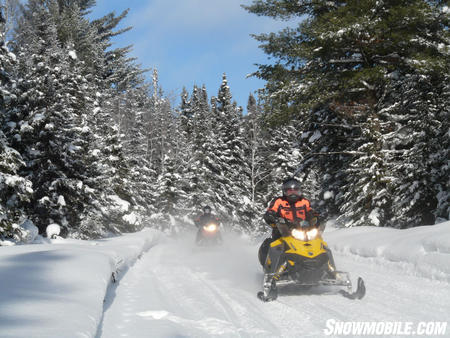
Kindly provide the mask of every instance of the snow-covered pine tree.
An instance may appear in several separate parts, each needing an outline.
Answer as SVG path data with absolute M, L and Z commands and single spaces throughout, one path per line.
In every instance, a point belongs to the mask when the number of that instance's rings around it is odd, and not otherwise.
M 447 72 L 444 76 L 444 80 L 442 84 L 443 89 L 439 99 L 439 105 L 442 107 L 437 116 L 442 124 L 440 131 L 440 135 L 437 141 L 434 145 L 438 145 L 439 149 L 436 153 L 431 155 L 433 163 L 433 175 L 436 180 L 435 187 L 435 191 L 437 191 L 437 206 L 436 211 L 437 221 L 446 219 L 450 219 L 450 192 L 448 188 L 450 185 L 450 166 L 447 160 L 450 156 L 450 134 L 446 131 L 450 130 L 450 105 L 447 103 L 450 102 L 450 72 Z
M 250 167 L 251 197 L 250 199 L 255 206 L 256 204 L 256 200 L 258 200 L 258 185 L 263 179 L 265 175 L 263 171 L 262 164 L 264 160 L 260 153 L 264 145 L 264 140 L 262 136 L 262 114 L 261 107 L 257 105 L 255 97 L 250 93 L 248 100 L 247 109 L 247 114 L 245 119 L 246 141 L 248 145 L 246 157 L 249 158 Z
M 136 160 L 124 153 L 122 142 L 130 140 L 125 136 L 132 127 L 137 131 L 133 119 L 137 105 L 142 107 L 148 96 L 147 89 L 142 76 L 143 71 L 135 63 L 135 59 L 128 56 L 130 46 L 123 48 L 111 49 L 111 38 L 128 31 L 131 27 L 113 31 L 127 14 L 127 10 L 117 17 L 113 12 L 90 23 L 84 16 L 94 4 L 92 1 L 81 1 L 77 0 L 60 3 L 60 13 L 58 23 L 59 39 L 63 42 L 69 38 L 74 41 L 75 47 L 93 85 L 91 91 L 96 93 L 96 105 L 93 110 L 92 119 L 96 135 L 95 147 L 103 185 L 103 220 L 111 232 L 139 230 L 140 224 L 136 220 L 145 214 L 146 203 L 150 197 L 147 184 L 138 185 L 137 171 L 143 175 L 142 180 L 149 182 L 150 167 L 145 165 L 134 168 L 131 162 Z
M 250 94 L 248 99 L 247 110 L 247 114 L 244 118 L 245 144 L 245 155 L 249 168 L 249 174 L 248 179 L 250 188 L 248 198 L 250 202 L 246 204 L 245 208 L 249 211 L 246 213 L 247 219 L 243 220 L 245 223 L 250 224 L 253 231 L 263 231 L 267 230 L 261 221 L 261 217 L 266 207 L 265 184 L 272 170 L 266 161 L 265 153 L 267 140 L 264 131 L 264 117 L 261 106 L 257 102 L 254 96 Z
M 183 167 L 180 162 L 180 156 L 182 156 L 177 146 L 182 133 L 179 122 L 172 110 L 169 100 L 165 97 L 159 84 L 158 72 L 155 68 L 153 72 L 152 87 L 152 95 L 148 103 L 147 110 L 147 130 L 148 158 L 157 177 L 154 183 L 153 188 L 155 192 L 155 203 L 154 207 L 157 213 L 152 216 L 152 223 L 157 226 L 169 229 L 173 223 L 171 217 L 176 217 L 183 214 L 183 208 L 184 192 L 181 187 L 180 172 Z
M 153 223 L 161 229 L 170 233 L 177 231 L 175 227 L 179 226 L 187 212 L 187 207 L 190 203 L 187 195 L 183 189 L 183 181 L 180 173 L 182 168 L 175 153 L 176 149 L 171 147 L 166 150 L 165 166 L 164 172 L 159 175 L 154 186 L 156 197 L 155 205 L 156 209 L 156 213 L 152 216 Z
M 132 29 L 132 27 L 127 27 L 113 31 L 127 15 L 130 10 L 125 10 L 118 17 L 114 13 L 110 13 L 101 18 L 92 21 L 91 26 L 95 31 L 95 41 L 94 45 L 98 54 L 92 55 L 97 58 L 92 61 L 95 68 L 97 77 L 102 79 L 107 88 L 114 88 L 120 92 L 125 91 L 130 88 L 139 87 L 143 82 L 143 75 L 149 69 L 142 69 L 140 65 L 136 64 L 136 58 L 129 56 L 132 45 L 111 49 L 112 44 L 111 39 Z
M 69 45 L 61 47 L 58 38 L 55 20 L 51 13 L 56 2 L 49 2 L 48 7 L 37 1 L 30 1 L 25 9 L 16 34 L 17 45 L 20 51 L 18 55 L 19 65 L 18 75 L 22 77 L 18 82 L 18 90 L 21 91 L 17 108 L 13 115 L 17 126 L 13 132 L 16 133 L 14 146 L 22 152 L 27 165 L 23 172 L 32 180 L 35 192 L 28 207 L 30 215 L 42 234 L 49 223 L 57 223 L 82 237 L 89 235 L 80 230 L 80 226 L 89 213 L 90 209 L 97 207 L 95 202 L 100 188 L 93 179 L 98 173 L 89 148 L 93 138 L 87 115 L 90 100 L 85 92 L 89 82 L 83 76 L 76 53 Z M 99 229 L 88 229 L 93 232 Z
M 191 101 L 187 90 L 184 86 L 181 95 L 181 102 L 176 120 L 177 136 L 174 145 L 174 150 L 173 154 L 176 158 L 178 179 L 179 181 L 178 187 L 182 192 L 183 197 L 179 199 L 180 205 L 178 208 L 181 217 L 189 217 L 194 208 L 197 184 L 195 172 L 196 168 L 194 155 L 195 151 L 194 139 L 196 135 L 194 129 L 194 118 Z M 194 86 L 194 94 L 197 90 L 197 86 Z
M 180 138 L 181 142 L 178 142 L 179 163 L 181 171 L 181 188 L 186 196 L 183 200 L 183 207 L 185 211 L 185 215 L 191 218 L 199 212 L 203 206 L 208 205 L 213 206 L 212 196 L 210 182 L 214 176 L 214 163 L 215 154 L 211 152 L 216 141 L 214 136 L 215 130 L 213 127 L 213 116 L 208 101 L 208 96 L 206 88 L 204 85 L 200 88 L 196 85 L 194 85 L 191 96 L 187 95 L 187 91 L 182 95 L 181 114 L 179 123 L 182 131 Z
M 113 89 L 108 90 L 104 90 L 101 95 L 98 91 L 94 106 L 90 117 L 95 135 L 95 139 L 92 146 L 99 172 L 97 180 L 102 187 L 102 215 L 99 215 L 97 222 L 103 224 L 108 231 L 115 233 L 125 232 L 130 232 L 140 228 L 140 224 L 136 221 L 134 216 L 130 218 L 131 222 L 126 221 L 136 212 L 135 192 L 132 189 L 132 182 L 130 178 L 131 168 L 128 157 L 126 156 L 123 144 L 124 139 L 124 135 L 119 123 L 112 116 L 118 117 L 123 112 L 127 111 L 127 104 L 125 99 L 126 93 L 119 94 Z
M 25 164 L 19 152 L 11 147 L 3 131 L 11 135 L 10 131 L 15 128 L 15 122 L 9 120 L 8 110 L 13 108 L 13 103 L 15 99 L 12 89 L 15 80 L 12 76 L 16 58 L 8 49 L 4 39 L 2 23 L 0 23 L 0 127 L 0 231 L 0 245 L 3 240 L 7 239 L 19 242 L 26 240 L 32 227 L 28 221 L 28 217 L 24 209 L 24 203 L 29 202 L 33 192 L 32 187 L 32 183 L 26 178 L 19 175 L 20 170 Z
M 448 207 L 448 200 L 439 198 L 447 191 L 449 174 L 448 163 L 448 134 L 449 126 L 448 101 L 444 104 L 445 88 L 443 77 L 425 72 L 410 70 L 410 73 L 395 79 L 387 89 L 386 94 L 382 101 L 384 107 L 379 113 L 383 121 L 383 133 L 379 138 L 383 144 L 383 154 L 388 164 L 390 178 L 387 185 L 392 197 L 392 215 L 387 224 L 398 227 L 407 227 L 426 224 L 434 224 L 436 217 L 449 217 L 444 210 Z M 442 209 L 438 210 L 438 203 Z
M 381 226 L 387 226 L 392 217 L 391 212 L 392 200 L 392 196 L 387 186 L 388 182 L 392 179 L 389 175 L 389 169 L 383 152 L 382 143 L 382 137 L 379 117 L 373 116 L 368 118 L 367 122 L 367 127 L 362 130 L 361 138 L 363 144 L 355 151 L 359 152 L 352 156 L 348 166 L 344 172 L 344 176 L 345 184 L 342 185 L 336 197 L 336 202 L 339 206 L 339 216 L 337 221 L 348 226 L 370 225 Z
M 252 13 L 283 19 L 300 19 L 304 14 L 309 16 L 293 28 L 287 28 L 281 32 L 256 36 L 266 53 L 274 56 L 278 61 L 271 65 L 260 65 L 256 75 L 268 81 L 265 90 L 266 105 L 272 110 L 287 114 L 296 114 L 302 122 L 304 131 L 312 135 L 320 130 L 320 142 L 324 147 L 311 149 L 311 155 L 306 162 L 320 169 L 321 184 L 323 192 L 335 193 L 336 208 L 340 207 L 339 203 L 352 203 L 360 199 L 361 186 L 351 187 L 354 182 L 369 182 L 373 174 L 371 158 L 375 155 L 385 178 L 392 174 L 385 169 L 389 163 L 381 163 L 389 158 L 375 152 L 387 150 L 389 146 L 375 146 L 376 130 L 370 129 L 379 117 L 378 105 L 389 82 L 388 74 L 406 75 L 405 70 L 415 65 L 415 69 L 434 65 L 428 69 L 435 75 L 448 73 L 448 9 L 442 1 L 312 1 L 288 1 L 256 0 L 251 6 L 243 6 Z M 347 217 L 357 222 L 363 213 L 366 217 L 377 212 L 379 194 L 368 192 L 366 203 L 356 203 L 360 206 L 352 211 L 344 207 L 341 211 L 347 211 Z M 386 191 L 388 181 L 384 178 L 371 185 L 373 192 Z M 402 199 L 407 193 L 405 189 L 397 199 Z M 416 207 L 411 212 L 421 213 Z M 346 197 L 341 199 L 340 193 L 345 193 Z M 410 164 L 421 167 L 419 162 Z M 435 140 L 437 135 L 428 134 Z M 386 208 L 388 204 L 386 199 L 383 203 Z M 361 168 L 357 172 L 351 168 Z M 429 207 L 433 210 L 433 201 Z M 356 177 L 349 177 L 357 173 Z
M 241 217 L 245 212 L 245 204 L 250 201 L 247 196 L 250 196 L 250 187 L 248 177 L 248 167 L 245 157 L 245 144 L 244 139 L 242 109 L 233 102 L 231 93 L 226 75 L 223 74 L 222 82 L 218 92 L 217 98 L 214 98 L 212 127 L 214 132 L 211 136 L 211 147 L 209 153 L 212 169 L 210 173 L 213 174 L 205 183 L 210 185 L 211 197 L 211 201 L 215 209 L 218 210 L 224 220 L 232 225 L 237 225 Z M 240 225 L 245 228 L 251 225 L 245 224 Z
M 158 71 L 154 68 L 152 82 L 152 93 L 147 107 L 148 149 L 149 160 L 157 174 L 158 175 L 165 173 L 165 160 L 167 159 L 166 154 L 170 147 L 170 143 L 172 139 L 171 131 L 172 120 L 174 116 L 171 111 L 170 103 L 163 95 L 162 89 L 159 84 Z
M 32 183 L 27 179 L 19 175 L 19 171 L 25 164 L 22 160 L 20 154 L 9 146 L 5 136 L 0 129 L 0 246 L 2 241 L 7 239 L 19 242 L 25 241 L 28 235 L 29 227 L 28 220 L 28 216 L 24 208 L 24 204 L 29 201 L 33 192 Z
M 269 175 L 266 180 L 265 204 L 269 203 L 274 196 L 278 196 L 281 192 L 281 185 L 288 177 L 293 177 L 300 165 L 302 156 L 297 147 L 297 141 L 299 132 L 293 122 L 287 125 L 268 128 L 265 132 L 268 134 L 265 152 L 265 166 L 266 170 L 269 170 Z M 306 189 L 303 190 L 307 193 Z
M 191 180 L 190 180 L 192 200 L 191 208 L 197 210 L 206 205 L 211 203 L 210 196 L 211 193 L 208 181 L 213 175 L 212 171 L 213 165 L 211 159 L 215 155 L 211 153 L 214 141 L 213 135 L 215 131 L 212 120 L 212 114 L 208 102 L 206 89 L 203 85 L 201 91 L 198 87 L 194 86 L 191 98 L 193 134 L 190 140 L 192 151 L 192 157 L 189 162 Z
M 126 102 L 120 113 L 122 123 L 120 128 L 123 135 L 124 152 L 130 167 L 128 176 L 129 184 L 129 188 L 140 214 L 147 219 L 155 210 L 154 206 L 155 202 L 154 183 L 157 177 L 156 173 L 148 159 L 147 153 L 148 149 L 147 138 L 148 129 L 147 116 L 147 107 L 150 103 L 148 88 L 146 84 L 145 86 L 128 90 L 125 98 Z
M 179 116 L 180 122 L 180 126 L 182 129 L 182 133 L 184 133 L 187 138 L 191 138 L 192 134 L 193 123 L 191 107 L 191 103 L 189 99 L 189 94 L 186 88 L 184 87 L 183 87 L 181 95 L 181 100 Z
M 89 12 L 89 9 L 96 5 L 96 0 L 57 0 L 58 2 L 59 8 L 65 9 L 67 7 L 71 8 L 69 7 L 77 6 L 80 10 L 82 14 L 85 14 Z
M 367 194 L 372 199 L 359 208 L 359 213 L 372 210 L 369 216 L 381 214 L 381 224 L 399 227 L 407 227 L 425 224 L 433 224 L 439 213 L 437 209 L 441 195 L 448 183 L 448 168 L 446 159 L 448 154 L 448 139 L 446 135 L 448 128 L 448 109 L 446 114 L 445 83 L 450 69 L 449 48 L 448 18 L 443 11 L 442 3 L 436 2 L 424 3 L 419 1 L 409 5 L 409 9 L 394 7 L 390 10 L 398 15 L 394 26 L 399 36 L 389 37 L 397 49 L 386 61 L 383 91 L 376 108 L 377 125 L 361 124 L 366 140 L 372 137 L 377 140 L 378 146 L 375 152 L 367 152 L 378 161 L 371 161 L 371 170 L 379 163 L 378 175 L 372 177 L 372 186 L 377 187 Z M 373 207 L 383 200 L 384 209 Z M 370 218 L 378 224 L 376 217 Z M 427 26 L 427 34 L 422 30 Z

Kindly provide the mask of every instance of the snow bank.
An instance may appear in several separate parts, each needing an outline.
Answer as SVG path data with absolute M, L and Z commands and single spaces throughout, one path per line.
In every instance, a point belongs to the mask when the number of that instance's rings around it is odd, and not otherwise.
M 143 331 L 150 325 L 147 321 L 163 319 L 162 326 L 179 318 L 167 314 L 169 310 L 173 313 L 192 320 L 187 323 L 196 333 L 199 329 L 194 325 L 204 322 L 205 314 L 213 314 L 221 320 L 222 312 L 240 336 L 242 323 L 253 329 L 253 322 L 245 323 L 247 314 L 255 313 L 257 318 L 268 309 L 263 319 L 253 321 L 258 329 L 265 318 L 272 318 L 275 305 L 260 304 L 255 295 L 255 289 L 260 288 L 261 276 L 256 254 L 257 246 L 245 246 L 246 241 L 229 240 L 230 247 L 220 248 L 227 253 L 224 260 L 220 252 L 211 252 L 207 255 L 192 249 L 194 234 L 184 244 L 185 238 L 172 240 L 150 251 L 127 275 L 140 276 L 132 283 L 124 278 L 118 289 L 110 288 L 105 305 L 105 297 L 113 278 L 120 279 L 142 254 L 161 242 L 161 233 L 150 229 L 119 237 L 95 241 L 86 241 L 55 239 L 43 244 L 0 247 L 0 334 L 1 338 L 58 337 L 95 337 L 102 322 L 105 308 L 105 322 L 114 324 L 103 329 L 104 337 L 114 336 L 107 330 L 118 331 L 117 320 L 130 321 L 129 313 L 145 319 Z M 324 237 L 336 253 L 367 263 L 367 270 L 379 270 L 376 265 L 392 264 L 409 274 L 450 282 L 450 221 L 439 225 L 401 230 L 376 227 L 358 227 L 347 229 L 329 229 Z M 149 285 L 145 296 L 136 291 L 133 299 L 129 293 L 135 287 L 135 283 Z M 229 290 L 239 301 L 228 301 L 222 290 Z M 200 308 L 202 303 L 205 311 L 199 309 L 198 319 L 191 316 L 190 309 Z M 136 301 L 143 309 L 126 308 Z M 113 300 L 119 304 L 117 310 L 107 306 Z M 185 313 L 179 311 L 179 303 L 184 301 L 182 308 L 187 309 Z M 308 309 L 317 306 L 313 298 Z M 134 322 L 124 325 L 124 330 L 130 328 Z M 243 312 L 231 312 L 232 306 Z M 433 288 L 426 279 L 425 287 Z M 187 297 L 182 298 L 186 290 L 190 290 Z M 255 312 L 255 303 L 262 306 Z M 139 280 L 147 270 L 146 279 Z M 216 302 L 219 309 L 209 306 Z M 321 311 L 317 318 L 324 318 Z M 169 247 L 169 255 L 163 256 Z M 242 322 L 234 318 L 244 318 Z M 183 259 L 180 264 L 180 251 Z M 374 278 L 384 277 L 376 274 Z
M 373 258 L 381 264 L 385 264 L 386 261 L 398 263 L 407 273 L 421 276 L 433 279 L 450 282 L 450 221 L 432 226 L 425 226 L 402 230 L 390 228 L 370 227 L 357 227 L 333 231 L 325 234 L 325 238 L 329 244 L 332 250 L 344 254 L 353 254 L 365 257 Z
M 102 319 L 104 298 L 112 277 L 117 278 L 145 252 L 159 241 L 159 232 L 147 229 L 138 233 L 98 241 L 52 240 L 50 244 L 27 245 L 0 248 L 0 283 L 2 291 L 0 295 L 0 324 L 2 337 L 94 337 Z

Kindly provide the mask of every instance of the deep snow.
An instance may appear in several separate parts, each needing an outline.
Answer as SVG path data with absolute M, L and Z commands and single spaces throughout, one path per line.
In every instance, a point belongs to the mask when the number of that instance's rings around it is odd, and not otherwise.
M 4 247 L 0 247 L 0 337 L 59 337 L 94 337 L 103 314 L 103 301 L 113 274 L 122 275 L 138 258 L 158 241 L 160 234 L 149 229 L 140 233 L 127 235 L 122 237 L 97 241 L 51 240 L 49 244 L 41 244 Z
M 47 244 L 0 247 L 0 337 L 207 337 L 212 336 L 237 337 L 264 337 L 323 336 L 327 319 L 354 321 L 447 321 L 450 310 L 450 221 L 439 225 L 402 230 L 370 227 L 362 227 L 327 231 L 325 238 L 333 249 L 338 269 L 350 272 L 354 280 L 360 275 L 366 280 L 367 294 L 362 301 L 352 301 L 335 294 L 319 294 L 324 290 L 314 289 L 302 293 L 284 290 L 277 301 L 263 304 L 255 296 L 261 288 L 262 273 L 256 255 L 258 245 L 245 238 L 229 233 L 225 235 L 225 246 L 213 249 L 199 249 L 193 245 L 194 233 L 188 232 L 173 239 L 150 229 L 138 233 L 97 241 L 52 240 Z M 112 274 L 118 282 L 112 283 Z

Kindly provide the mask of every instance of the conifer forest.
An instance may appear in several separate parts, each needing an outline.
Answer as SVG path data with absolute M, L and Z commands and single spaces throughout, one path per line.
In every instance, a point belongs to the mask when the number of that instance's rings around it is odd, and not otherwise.
M 131 28 L 117 28 L 129 11 L 93 19 L 88 16 L 96 0 L 1 0 L 0 24 L 0 238 L 22 243 L 36 227 L 42 235 L 49 224 L 59 224 L 67 237 L 87 239 L 137 231 L 147 226 L 171 232 L 174 227 L 192 226 L 189 220 L 208 204 L 229 229 L 255 234 L 267 231 L 262 216 L 270 200 L 279 195 L 282 182 L 293 175 L 301 181 L 303 193 L 311 201 L 323 220 L 334 219 L 343 226 L 371 225 L 401 228 L 433 224 L 449 219 L 450 57 L 450 10 L 446 1 L 351 0 L 347 1 L 255 0 L 249 5 L 242 5 L 242 11 L 287 22 L 284 30 L 267 34 L 255 33 L 254 37 L 272 62 L 258 65 L 252 75 L 265 80 L 265 87 L 249 96 L 244 108 L 235 102 L 225 74 L 217 74 L 219 88 L 194 87 L 184 88 L 176 104 L 160 86 L 158 69 L 145 69 L 129 54 L 133 45 L 116 47 L 111 41 Z

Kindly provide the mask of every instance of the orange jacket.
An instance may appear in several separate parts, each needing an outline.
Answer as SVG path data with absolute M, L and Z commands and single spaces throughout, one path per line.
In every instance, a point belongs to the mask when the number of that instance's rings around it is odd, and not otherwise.
M 266 213 L 275 213 L 279 217 L 285 218 L 290 221 L 302 220 L 306 220 L 312 210 L 309 200 L 304 198 L 300 198 L 293 206 L 283 197 L 278 197 L 271 202 L 268 208 Z

